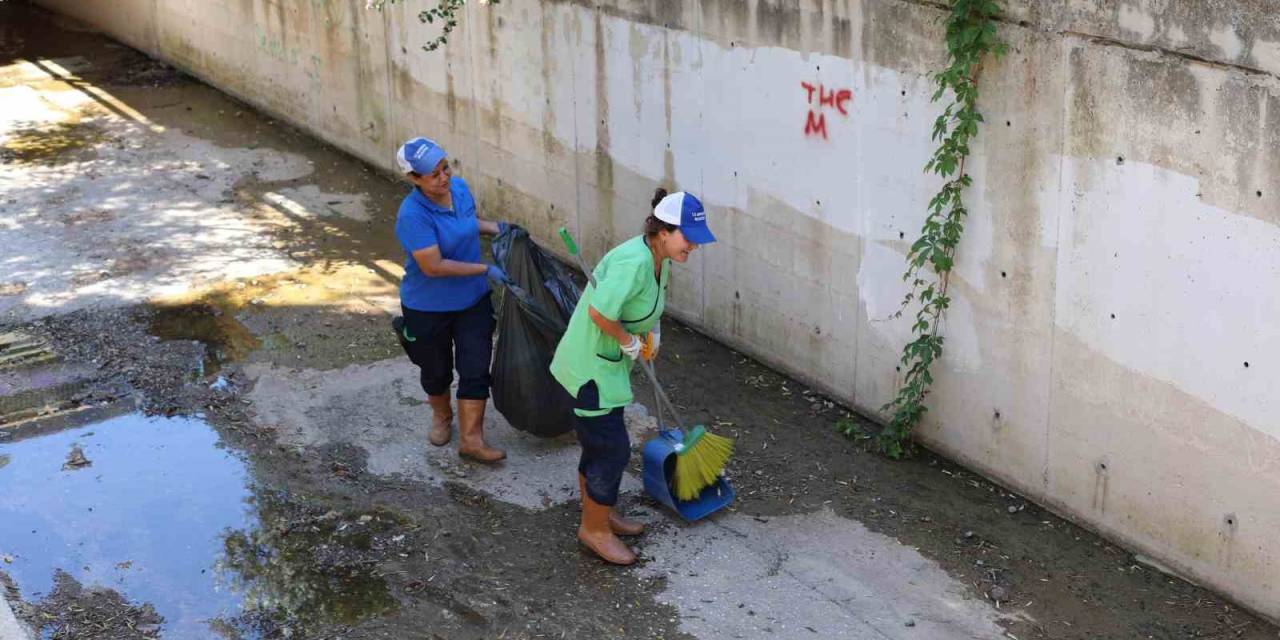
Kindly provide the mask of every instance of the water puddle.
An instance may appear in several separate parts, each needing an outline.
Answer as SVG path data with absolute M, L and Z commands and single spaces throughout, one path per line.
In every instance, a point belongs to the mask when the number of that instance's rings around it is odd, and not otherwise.
M 149 333 L 163 340 L 189 340 L 201 342 L 206 348 L 201 375 L 217 374 L 223 364 L 243 358 L 261 346 L 260 341 L 242 324 L 231 315 L 216 306 L 202 303 L 155 307 L 150 323 Z
M 359 539 L 345 540 L 342 535 L 364 535 L 392 516 L 372 515 L 362 527 L 347 526 L 347 516 L 335 516 L 300 527 L 290 502 L 253 484 L 246 462 L 219 446 L 217 433 L 200 419 L 124 415 L 90 425 L 0 445 L 0 569 L 14 579 L 23 599 L 54 615 L 74 606 L 57 600 L 67 579 L 119 593 L 128 603 L 151 606 L 165 620 L 158 630 L 163 638 L 209 637 L 214 630 L 234 628 L 239 638 L 260 637 L 254 628 L 236 624 L 250 614 L 268 614 L 302 629 L 319 622 L 348 622 L 396 608 L 384 579 L 364 565 L 318 567 L 313 553 L 326 543 L 359 548 Z
M 23 598 L 31 602 L 52 593 L 55 575 L 60 569 L 84 584 L 115 589 L 131 601 L 151 603 L 166 620 L 164 630 L 176 637 L 199 637 L 209 632 L 204 620 L 239 610 L 239 595 L 217 584 L 213 568 L 223 552 L 224 531 L 250 526 L 253 521 L 245 463 L 218 446 L 218 435 L 201 421 L 184 418 L 149 418 L 128 414 L 91 425 L 0 446 L 0 455 L 10 460 L 0 471 L 0 551 L 10 562 L 0 565 L 17 583 Z
M 197 340 L 205 344 L 210 357 L 204 362 L 207 374 L 230 362 L 251 359 L 310 369 L 334 369 L 356 362 L 369 362 L 386 359 L 400 352 L 391 332 L 387 330 L 388 313 L 399 310 L 399 266 L 381 259 L 367 265 L 342 262 L 319 261 L 295 270 L 221 282 L 153 302 L 150 333 L 164 339 Z
M 319 517 L 299 517 L 298 505 L 283 495 L 261 492 L 255 500 L 264 525 L 254 530 L 229 532 L 225 539 L 225 554 L 219 568 L 230 577 L 244 594 L 244 614 L 229 625 L 242 633 L 260 628 L 263 620 L 271 620 L 268 631 L 285 626 L 305 632 L 311 631 L 317 622 L 353 623 L 364 618 L 394 610 L 398 605 L 385 580 L 359 558 L 371 548 L 374 535 L 403 524 L 403 520 L 388 512 L 342 516 L 332 512 Z

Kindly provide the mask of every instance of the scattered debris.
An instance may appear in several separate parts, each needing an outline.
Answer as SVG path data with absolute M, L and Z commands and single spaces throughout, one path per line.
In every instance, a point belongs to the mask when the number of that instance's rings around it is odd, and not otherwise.
M 150 604 L 133 605 L 115 591 L 101 588 L 86 588 L 68 573 L 59 570 L 54 577 L 54 590 L 39 602 L 32 603 L 28 621 L 40 637 L 61 640 L 85 639 L 104 640 L 132 640 L 157 638 L 164 620 Z
M 63 470 L 73 470 L 83 468 L 91 465 L 92 463 L 85 455 L 83 450 L 79 444 L 72 445 L 72 447 L 62 467 Z

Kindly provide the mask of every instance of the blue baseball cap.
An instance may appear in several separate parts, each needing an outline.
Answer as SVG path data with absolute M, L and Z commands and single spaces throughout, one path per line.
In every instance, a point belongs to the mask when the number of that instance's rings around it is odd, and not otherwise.
M 707 226 L 705 211 L 701 202 L 694 196 L 685 192 L 676 192 L 665 196 L 654 209 L 653 215 L 664 222 L 678 226 L 687 240 L 696 244 L 707 244 L 714 243 L 716 239 Z
M 399 167 L 403 173 L 415 172 L 419 174 L 430 174 L 434 172 L 439 163 L 447 157 L 446 151 L 435 142 L 424 137 L 418 137 L 406 141 L 397 151 L 396 160 Z

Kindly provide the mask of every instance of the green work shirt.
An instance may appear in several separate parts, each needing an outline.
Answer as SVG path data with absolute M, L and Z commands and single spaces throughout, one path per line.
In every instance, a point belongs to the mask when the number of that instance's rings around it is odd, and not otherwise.
M 644 236 L 638 236 L 619 245 L 606 254 L 593 272 L 598 286 L 588 285 L 579 302 L 565 332 L 558 345 L 550 369 L 553 376 L 575 399 L 583 385 L 594 380 L 599 390 L 600 402 L 598 411 L 575 410 L 578 414 L 586 416 L 601 415 L 631 402 L 630 370 L 634 362 L 623 353 L 620 344 L 602 331 L 589 316 L 588 307 L 592 307 L 606 318 L 620 322 L 628 333 L 643 337 L 656 323 L 665 309 L 665 296 L 669 275 L 669 260 L 662 260 L 660 283 L 656 281 L 652 254 Z

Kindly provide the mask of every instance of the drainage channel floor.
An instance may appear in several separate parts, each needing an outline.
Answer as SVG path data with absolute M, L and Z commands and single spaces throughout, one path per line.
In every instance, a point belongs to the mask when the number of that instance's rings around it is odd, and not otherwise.
M 233 578 L 218 570 L 228 536 L 257 522 L 248 487 L 249 475 L 243 461 L 219 446 L 217 434 L 201 420 L 184 418 L 152 418 L 129 414 L 82 427 L 0 445 L 0 569 L 14 579 L 24 600 L 36 601 L 52 592 L 56 572 L 65 572 L 86 586 L 114 589 L 133 603 L 150 603 L 165 620 L 161 629 L 164 637 L 208 637 L 210 620 L 239 612 L 240 600 Z

